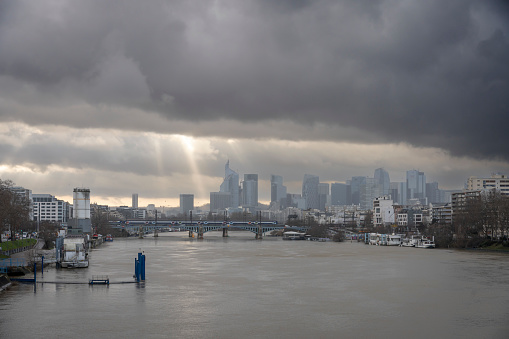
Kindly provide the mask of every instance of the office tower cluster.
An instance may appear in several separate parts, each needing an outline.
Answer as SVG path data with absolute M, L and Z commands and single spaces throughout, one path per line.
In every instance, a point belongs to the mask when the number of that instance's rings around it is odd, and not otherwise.
M 258 174 L 244 174 L 243 182 L 240 182 L 240 177 L 238 173 L 230 168 L 229 159 L 225 165 L 225 172 L 223 181 L 220 186 L 219 191 L 210 193 L 210 210 L 213 211 L 225 210 L 240 211 L 246 211 L 253 212 L 257 210 L 258 206 Z
M 450 194 L 439 189 L 437 182 L 427 183 L 424 173 L 418 170 L 410 170 L 406 172 L 406 180 L 402 182 L 391 182 L 389 174 L 384 168 L 376 168 L 373 177 L 361 176 L 355 176 L 343 183 L 339 182 L 329 183 L 320 182 L 319 176 L 311 174 L 305 174 L 302 183 L 302 191 L 298 193 L 289 193 L 281 175 L 270 175 L 270 210 L 282 210 L 288 208 L 296 208 L 302 210 L 313 210 L 326 211 L 328 207 L 354 205 L 362 209 L 371 209 L 376 198 L 383 196 L 390 196 L 393 202 L 400 205 L 410 205 L 447 202 L 450 198 Z M 219 191 L 210 193 L 210 211 L 217 211 L 224 210 L 251 211 L 256 210 L 258 203 L 258 174 L 245 174 L 242 183 L 238 173 L 231 169 L 229 161 L 225 164 L 225 173 Z

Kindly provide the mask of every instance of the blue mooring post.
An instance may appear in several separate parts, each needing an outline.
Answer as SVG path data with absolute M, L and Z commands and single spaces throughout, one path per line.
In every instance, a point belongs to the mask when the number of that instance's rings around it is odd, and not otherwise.
M 141 257 L 141 280 L 144 281 L 145 281 L 145 257 L 144 253 Z
M 138 258 L 135 258 L 135 275 L 137 282 L 144 281 L 145 281 L 145 255 L 143 255 L 140 251 L 138 254 Z
M 139 270 L 139 262 L 137 258 L 135 258 L 135 277 L 138 283 L 140 281 Z

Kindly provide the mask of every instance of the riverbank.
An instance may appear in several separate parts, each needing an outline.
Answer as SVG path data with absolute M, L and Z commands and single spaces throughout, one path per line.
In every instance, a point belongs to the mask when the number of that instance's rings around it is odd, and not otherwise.
M 0 292 L 6 289 L 12 285 L 12 284 L 9 278 L 6 274 L 2 274 L 1 276 L 0 274 Z

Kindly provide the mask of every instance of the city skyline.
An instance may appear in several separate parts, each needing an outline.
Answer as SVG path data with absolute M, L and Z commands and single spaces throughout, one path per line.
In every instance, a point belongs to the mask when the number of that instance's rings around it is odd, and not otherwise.
M 284 175 L 276 175 L 272 174 L 268 180 L 264 179 L 257 182 L 257 192 L 263 192 L 263 199 L 258 199 L 259 204 L 270 205 L 272 198 L 273 188 L 273 184 L 272 180 L 276 180 L 280 186 L 284 187 L 284 192 L 290 195 L 301 195 L 304 193 L 306 182 L 311 179 L 316 188 L 320 185 L 327 185 L 329 194 L 332 198 L 332 187 L 336 184 L 349 186 L 353 184 L 352 192 L 360 190 L 360 185 L 366 184 L 365 179 L 370 179 L 371 185 L 378 185 L 377 173 L 385 173 L 387 178 L 391 175 L 382 168 L 373 169 L 373 174 L 364 176 L 353 176 L 344 180 L 335 180 L 327 182 L 323 182 L 318 175 L 310 174 L 304 174 L 301 180 L 294 185 L 295 190 L 289 190 Z M 165 207 L 176 208 L 180 207 L 182 196 L 193 196 L 193 201 L 196 197 L 192 190 L 187 193 L 179 193 L 176 198 L 172 197 L 163 198 L 165 202 L 164 204 L 159 204 L 147 197 L 140 197 L 138 193 L 133 193 L 129 196 L 122 200 L 129 203 L 108 206 L 126 206 L 138 208 L 144 208 L 151 204 L 157 207 Z M 424 198 L 421 191 L 419 196 L 412 193 L 415 188 L 411 183 L 409 189 L 407 186 L 408 180 L 413 181 L 409 177 L 409 173 L 416 173 L 422 176 L 424 181 L 421 181 L 421 186 L 427 184 L 436 184 L 436 188 L 441 190 L 448 191 L 463 190 L 466 186 L 468 181 L 471 176 L 465 179 L 461 187 L 450 189 L 444 189 L 439 182 L 427 180 L 424 172 L 413 169 L 405 171 L 406 177 L 399 181 L 390 180 L 389 184 L 401 184 L 409 190 L 410 196 L 402 198 L 403 200 L 417 198 Z M 228 178 L 232 173 L 238 178 L 240 174 L 230 169 L 228 160 L 225 166 L 225 175 L 217 186 L 218 189 L 211 191 L 205 200 L 204 198 L 196 199 L 194 206 L 199 207 L 209 204 L 212 192 L 216 194 L 222 192 L 232 194 L 227 191 L 221 191 L 220 186 L 224 186 L 228 182 Z M 238 184 L 237 188 L 240 200 L 238 206 L 243 206 L 243 200 L 241 191 L 244 185 L 245 180 L 250 180 L 257 177 L 257 174 L 251 173 L 249 174 L 243 174 L 244 180 L 234 181 L 232 182 Z M 32 188 L 16 183 L 14 185 L 32 190 L 32 193 L 40 195 L 49 194 L 60 200 L 68 202 L 73 200 L 72 194 L 69 200 L 67 195 L 58 195 L 51 192 L 34 192 Z M 380 185 L 380 192 L 376 191 L 373 197 L 367 198 L 374 198 L 385 195 L 392 195 L 390 188 L 386 193 L 384 189 L 386 183 Z M 353 200 L 347 204 L 362 205 L 369 205 L 369 202 L 362 203 L 360 196 L 351 195 Z M 317 203 L 318 195 L 312 199 L 312 206 L 308 206 L 305 208 L 317 208 Z M 95 200 L 91 189 L 91 202 L 101 205 L 109 205 Z M 504 174 L 499 172 L 478 176 L 480 178 L 487 178 L 495 174 Z M 226 207 L 234 207 L 235 203 L 230 200 Z M 260 187 L 261 183 L 268 187 Z M 138 203 L 139 199 L 143 203 Z M 396 197 L 392 197 L 395 201 Z
M 271 201 L 271 174 L 283 176 L 288 193 L 301 193 L 303 174 L 317 175 L 323 183 L 343 182 L 354 176 L 372 177 L 375 168 L 385 168 L 394 183 L 404 181 L 407 169 L 423 171 L 429 182 L 437 181 L 442 189 L 461 189 L 469 176 L 488 176 L 494 172 L 509 173 L 508 125 L 509 75 L 507 64 L 509 53 L 509 5 L 502 0 L 430 1 L 383 0 L 366 2 L 309 0 L 305 1 L 185 1 L 159 2 L 148 5 L 130 0 L 119 3 L 84 1 L 61 2 L 43 1 L 2 1 L 0 20 L 0 177 L 41 194 L 48 193 L 71 202 L 73 187 L 90 187 L 91 201 L 112 206 L 130 205 L 133 191 L 139 194 L 139 206 L 151 203 L 161 206 L 177 206 L 180 193 L 193 193 L 196 206 L 207 203 L 211 192 L 216 192 L 223 179 L 223 165 L 230 159 L 233 170 L 240 174 L 258 173 L 259 201 Z

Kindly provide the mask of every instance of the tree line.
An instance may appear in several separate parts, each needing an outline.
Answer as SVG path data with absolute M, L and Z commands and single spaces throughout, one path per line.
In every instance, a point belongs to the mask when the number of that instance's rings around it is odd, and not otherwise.
M 26 196 L 19 194 L 14 191 L 14 183 L 9 180 L 0 180 L 0 233 L 5 233 L 3 232 L 11 230 L 11 236 L 17 232 L 28 227 L 31 222 L 29 218 L 30 208 L 30 201 Z M 2 241 L 0 236 L 0 242 Z
M 455 233 L 450 238 L 451 244 L 457 247 L 474 247 L 487 246 L 495 243 L 499 243 L 508 246 L 507 239 L 509 232 L 509 198 L 501 194 L 499 190 L 482 191 L 480 194 L 468 197 L 460 207 L 453 213 L 453 220 L 450 231 Z

